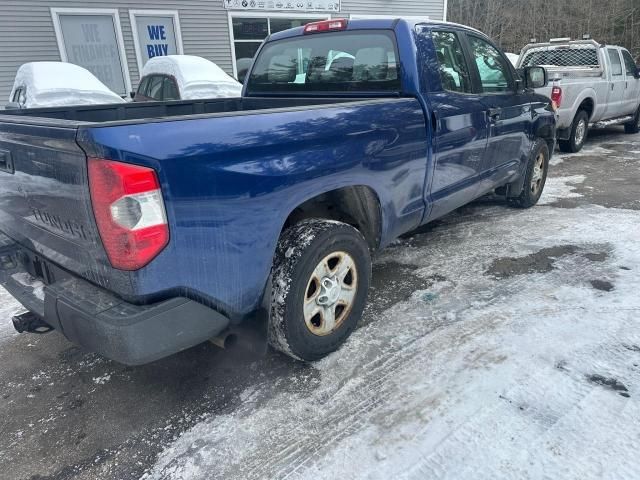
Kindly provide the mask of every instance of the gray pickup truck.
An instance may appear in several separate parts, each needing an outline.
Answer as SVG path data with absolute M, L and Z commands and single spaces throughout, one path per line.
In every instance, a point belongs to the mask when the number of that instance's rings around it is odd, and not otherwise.
M 624 124 L 627 133 L 638 133 L 640 129 L 640 72 L 628 50 L 622 47 L 600 44 L 593 40 L 572 41 L 566 38 L 552 39 L 546 43 L 533 43 L 526 46 L 521 53 L 517 66 L 521 68 L 536 65 L 545 67 L 549 76 L 549 84 L 535 91 L 552 99 L 557 108 L 557 133 L 560 149 L 566 152 L 579 152 L 585 143 L 589 127 L 601 127 L 616 124 Z

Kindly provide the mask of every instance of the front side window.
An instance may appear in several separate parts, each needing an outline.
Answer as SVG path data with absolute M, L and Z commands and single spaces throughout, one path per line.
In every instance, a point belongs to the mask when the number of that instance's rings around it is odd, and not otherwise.
M 318 93 L 322 92 L 343 93 L 358 91 L 399 92 L 401 88 L 395 38 L 392 32 L 380 31 L 355 31 L 349 32 L 325 33 L 285 39 L 266 44 L 257 59 L 248 84 L 248 93 Z
M 472 87 L 468 69 L 461 44 L 456 34 L 452 32 L 441 32 L 433 32 L 432 36 L 436 52 L 440 77 L 443 89 L 449 91 L 461 93 L 472 93 Z
M 613 49 L 607 49 L 607 50 L 611 65 L 612 76 L 622 76 L 623 74 L 622 66 L 621 62 L 620 57 L 617 50 Z
M 509 69 L 503 56 L 493 45 L 484 40 L 474 36 L 469 36 L 471 52 L 476 64 L 478 71 L 483 91 L 486 93 L 502 93 L 512 91 Z
M 627 75 L 632 77 L 636 75 L 637 69 L 637 67 L 631 55 L 628 51 L 624 50 L 622 50 L 622 54 L 624 61 Z

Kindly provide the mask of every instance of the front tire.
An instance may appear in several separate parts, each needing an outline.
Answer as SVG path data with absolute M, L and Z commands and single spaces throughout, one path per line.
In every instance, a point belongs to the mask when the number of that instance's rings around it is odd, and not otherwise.
M 371 258 L 367 242 L 359 231 L 350 225 L 341 222 L 319 219 L 308 219 L 288 228 L 281 236 L 274 259 L 272 303 L 269 325 L 269 342 L 272 347 L 296 359 L 304 361 L 315 361 L 338 349 L 355 329 L 365 307 L 371 276 Z
M 568 153 L 577 153 L 582 149 L 587 138 L 588 132 L 588 124 L 589 120 L 587 112 L 580 110 L 576 115 L 572 124 L 569 140 L 559 140 L 558 143 L 561 151 Z
M 550 155 L 547 143 L 543 139 L 538 139 L 535 143 L 532 153 L 527 166 L 523 190 L 519 196 L 507 199 L 509 205 L 518 208 L 530 208 L 537 204 L 543 192 L 548 172 Z
M 630 134 L 635 134 L 640 133 L 640 106 L 637 111 L 633 121 L 624 125 L 625 129 L 625 133 Z

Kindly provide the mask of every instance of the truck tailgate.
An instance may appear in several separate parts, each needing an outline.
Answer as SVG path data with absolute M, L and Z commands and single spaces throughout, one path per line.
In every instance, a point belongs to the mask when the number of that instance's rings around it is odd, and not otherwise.
M 5 121 L 0 117 L 0 230 L 19 244 L 36 255 L 41 257 L 97 283 L 101 283 L 100 274 L 108 264 L 93 217 L 87 178 L 86 155 L 75 141 L 77 129 L 71 124 L 66 128 L 50 126 L 45 123 Z

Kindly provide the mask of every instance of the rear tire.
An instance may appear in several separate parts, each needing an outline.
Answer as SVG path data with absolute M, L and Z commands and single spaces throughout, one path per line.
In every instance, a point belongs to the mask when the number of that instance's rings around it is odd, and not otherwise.
M 630 134 L 635 134 L 640 133 L 640 106 L 637 111 L 633 121 L 624 125 L 625 129 L 625 133 Z
M 288 228 L 281 236 L 274 259 L 272 303 L 269 325 L 269 342 L 272 347 L 296 359 L 304 361 L 315 361 L 338 349 L 352 333 L 361 317 L 365 306 L 371 277 L 371 258 L 367 242 L 361 233 L 353 227 L 341 222 L 319 219 L 308 219 Z
M 576 115 L 571 126 L 570 137 L 568 140 L 559 140 L 558 143 L 561 151 L 568 153 L 578 153 L 583 147 L 588 135 L 588 124 L 589 120 L 587 112 L 583 110 L 579 110 Z
M 507 198 L 508 204 L 516 208 L 530 208 L 537 204 L 543 192 L 546 181 L 549 165 L 549 149 L 547 143 L 541 139 L 537 139 L 527 166 L 523 190 L 518 197 Z

